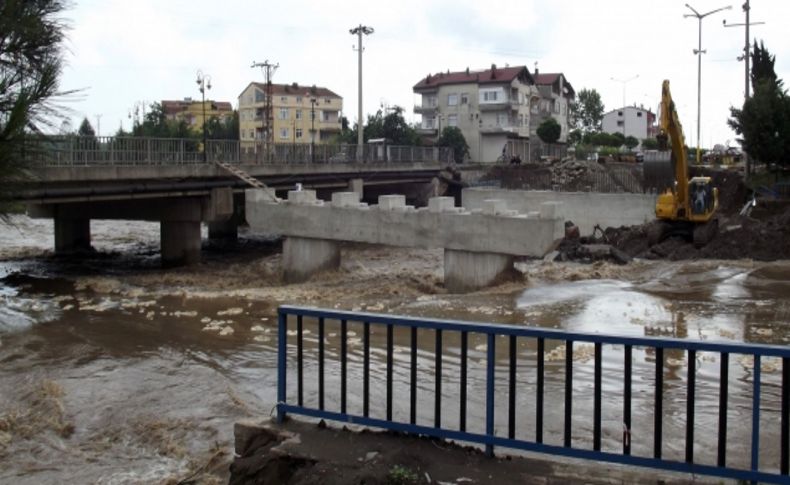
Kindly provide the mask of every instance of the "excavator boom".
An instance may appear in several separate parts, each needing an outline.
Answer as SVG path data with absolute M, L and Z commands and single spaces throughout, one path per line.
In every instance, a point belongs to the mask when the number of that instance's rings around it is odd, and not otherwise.
M 660 108 L 659 127 L 659 135 L 669 142 L 673 160 L 674 160 L 674 176 L 676 183 L 674 192 L 677 206 L 687 206 L 688 186 L 688 157 L 685 145 L 685 140 L 682 128 L 671 94 L 669 84 L 669 80 L 664 80 L 662 86 L 662 95 Z

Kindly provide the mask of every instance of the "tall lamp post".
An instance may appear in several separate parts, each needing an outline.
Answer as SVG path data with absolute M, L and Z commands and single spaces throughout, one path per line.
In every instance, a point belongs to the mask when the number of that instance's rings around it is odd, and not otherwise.
M 728 24 L 726 20 L 723 20 L 724 27 L 736 27 L 745 26 L 745 37 L 744 54 L 737 59 L 745 61 L 745 80 L 744 101 L 748 100 L 750 96 L 750 56 L 751 52 L 750 45 L 750 36 L 749 31 L 751 25 L 762 25 L 766 22 L 750 22 L 750 5 L 749 0 L 746 0 L 742 7 L 745 14 L 745 23 Z M 748 154 L 743 151 L 743 155 L 745 162 L 745 173 L 747 178 L 751 175 L 751 165 Z
M 203 141 L 203 161 L 207 162 L 207 133 L 206 118 L 205 95 L 205 91 L 211 89 L 211 77 L 205 74 L 199 69 L 197 73 L 196 83 L 199 87 L 202 97 L 202 119 Z
M 363 126 L 362 89 L 362 52 L 363 54 L 362 37 L 364 35 L 369 35 L 375 32 L 372 27 L 361 25 L 349 30 L 350 34 L 358 36 L 358 42 L 357 46 L 358 56 L 358 127 L 357 148 L 358 162 L 362 155 L 363 143 Z
M 311 97 L 310 101 L 311 105 L 311 161 L 314 165 L 315 161 L 315 148 L 314 150 L 315 142 L 315 105 L 317 101 L 316 97 Z
M 626 84 L 640 77 L 638 73 L 636 75 L 630 78 L 624 79 L 617 79 L 613 77 L 609 78 L 613 81 L 617 82 L 622 83 L 623 95 L 623 135 L 625 138 L 626 132 L 626 118 L 627 118 L 625 109 L 626 105 Z
M 696 136 L 697 140 L 696 155 L 696 163 L 700 165 L 701 161 L 700 136 L 701 130 L 701 55 L 707 51 L 702 49 L 702 21 L 705 17 L 724 10 L 728 10 L 732 8 L 731 6 L 723 7 L 701 14 L 688 4 L 684 5 L 694 13 L 692 14 L 684 14 L 684 18 L 693 17 L 697 18 L 699 26 L 698 33 L 698 48 L 693 51 L 698 57 L 698 79 L 697 122 L 697 131 Z

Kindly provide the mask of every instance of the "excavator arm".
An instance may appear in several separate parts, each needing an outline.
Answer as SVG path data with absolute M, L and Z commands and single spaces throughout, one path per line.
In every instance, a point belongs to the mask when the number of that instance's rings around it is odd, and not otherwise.
M 688 208 L 688 157 L 685 145 L 685 139 L 682 128 L 670 91 L 669 80 L 664 80 L 662 86 L 662 92 L 659 121 L 659 142 L 663 145 L 661 149 L 671 149 L 674 171 L 674 176 L 676 184 L 673 190 L 677 207 Z

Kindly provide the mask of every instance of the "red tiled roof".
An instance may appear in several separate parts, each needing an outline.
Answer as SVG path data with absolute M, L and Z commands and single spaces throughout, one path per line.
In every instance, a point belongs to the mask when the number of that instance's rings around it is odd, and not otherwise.
M 521 76 L 530 83 L 534 83 L 534 79 L 529 72 L 526 66 L 513 66 L 515 67 L 493 68 L 480 71 L 467 71 L 430 74 L 418 82 L 414 87 L 415 90 L 430 88 L 443 85 L 473 83 L 480 84 L 503 83 L 511 82 L 515 79 Z
M 272 83 L 272 94 L 275 95 L 285 95 L 283 94 L 295 95 L 342 98 L 342 97 L 327 88 L 318 86 L 304 86 L 296 83 L 288 84 L 278 84 Z M 266 83 L 252 82 L 253 85 L 265 92 L 266 90 Z
M 198 104 L 202 101 L 192 99 L 194 100 L 163 100 L 161 103 L 163 110 L 166 115 L 173 115 L 183 111 L 186 111 L 191 104 Z M 207 100 L 212 105 L 212 109 L 219 111 L 225 111 L 229 112 L 233 111 L 231 102 L 219 102 Z
M 564 75 L 563 73 L 539 73 L 534 76 L 536 85 L 552 85 L 557 82 L 560 77 L 564 77 L 564 86 L 568 88 L 570 94 L 575 96 L 575 92 L 572 86 Z

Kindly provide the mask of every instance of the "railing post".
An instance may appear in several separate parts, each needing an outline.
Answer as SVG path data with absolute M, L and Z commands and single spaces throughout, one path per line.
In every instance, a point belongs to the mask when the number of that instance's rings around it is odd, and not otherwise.
M 287 315 L 283 312 L 279 310 L 278 315 L 278 368 L 277 391 L 277 423 L 283 423 L 286 412 L 282 409 L 286 402 L 286 367 L 287 361 L 286 357 L 287 347 Z
M 492 333 L 488 333 L 487 336 L 486 390 L 486 437 L 490 440 L 494 435 L 494 404 L 495 376 L 495 335 Z M 493 457 L 494 453 L 494 445 L 489 443 L 485 447 L 486 456 Z
M 751 449 L 751 470 L 756 472 L 759 468 L 759 450 L 760 428 L 760 397 L 761 391 L 760 387 L 761 373 L 761 355 L 754 355 L 753 366 L 753 375 L 752 424 Z

